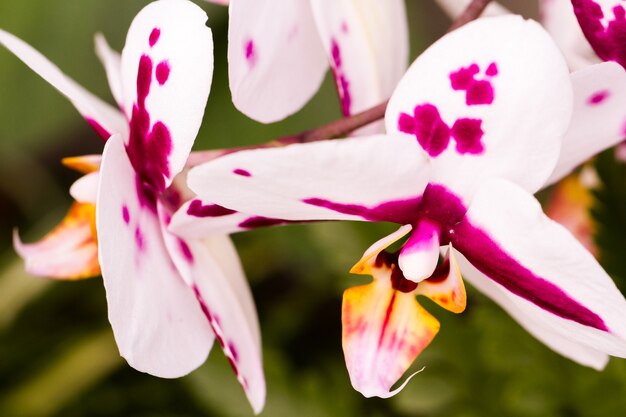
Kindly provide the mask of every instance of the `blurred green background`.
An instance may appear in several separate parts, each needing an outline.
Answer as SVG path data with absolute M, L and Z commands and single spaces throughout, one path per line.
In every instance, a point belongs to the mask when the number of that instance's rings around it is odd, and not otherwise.
M 442 323 L 442 330 L 429 348 L 419 357 L 412 369 L 427 368 L 398 395 L 390 400 L 366 399 L 352 390 L 342 357 L 340 315 L 342 289 L 364 281 L 346 272 L 371 242 L 392 230 L 390 225 L 328 223 L 256 231 L 234 237 L 255 295 L 261 323 L 268 392 L 265 416 L 617 416 L 626 413 L 626 362 L 615 358 L 602 373 L 576 365 L 545 348 L 486 298 L 470 289 L 467 312 L 455 317 L 426 300 L 421 301 Z M 0 235 L 0 416 L 164 416 L 252 416 L 252 411 L 218 346 L 205 365 L 185 378 L 166 381 L 134 371 L 119 358 L 107 320 L 104 293 L 100 279 L 58 284 L 26 275 L 11 246 L 11 228 L 18 227 L 27 242 L 37 239 L 61 219 L 71 200 L 66 190 L 79 175 L 62 167 L 59 161 L 64 156 L 101 152 L 102 144 L 69 103 L 4 49 L 0 53 Z M 93 52 L 93 34 L 101 30 L 114 48 L 120 50 L 132 17 L 148 2 L 137 0 L 0 0 L 0 26 L 27 41 L 88 89 L 110 100 L 104 74 Z M 263 126 L 245 118 L 232 107 L 228 90 L 226 60 L 227 9 L 200 3 L 209 13 L 215 40 L 215 71 L 213 87 L 196 150 L 258 143 L 316 126 L 341 116 L 330 76 L 314 99 L 303 111 L 281 123 Z M 626 172 L 608 152 L 596 162 L 603 185 L 597 190 L 594 212 L 598 221 L 602 259 L 624 292 L 626 279 Z M 408 0 L 413 57 L 446 31 L 448 19 L 428 0 Z M 537 14 L 535 2 L 521 0 L 504 2 L 533 17 Z

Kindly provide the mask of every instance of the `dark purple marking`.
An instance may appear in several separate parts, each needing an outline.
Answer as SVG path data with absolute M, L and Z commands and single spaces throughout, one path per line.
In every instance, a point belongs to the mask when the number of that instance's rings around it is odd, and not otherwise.
M 597 92 L 593 94 L 588 98 L 587 103 L 590 105 L 596 105 L 600 104 L 606 100 L 609 97 L 610 93 L 608 90 L 603 90 Z
M 442 120 L 438 110 L 433 104 L 423 104 L 415 107 L 413 116 L 409 115 L 405 113 L 401 113 L 398 121 L 398 129 L 402 132 L 414 135 L 420 145 L 431 157 L 435 157 L 441 154 L 448 146 L 450 139 L 450 129 L 446 123 Z
M 150 47 L 154 47 L 154 46 L 158 41 L 160 37 L 161 32 L 159 28 L 154 28 L 151 32 L 150 36 L 149 37 L 149 43 Z
M 480 154 L 484 152 L 484 146 L 481 140 L 484 134 L 482 127 L 482 120 L 478 119 L 463 118 L 457 120 L 452 127 L 451 131 L 456 143 L 456 151 L 461 154 Z
M 146 107 L 146 99 L 150 92 L 153 74 L 153 61 L 148 55 L 142 55 L 139 62 L 137 77 L 137 102 L 133 107 L 132 116 L 130 122 L 130 129 L 129 142 L 126 148 L 129 158 L 138 176 L 138 184 L 137 188 L 140 203 L 156 212 L 156 197 L 166 189 L 166 178 L 170 176 L 169 157 L 172 151 L 172 140 L 169 130 L 163 122 L 157 120 L 151 127 L 151 119 Z
M 227 350 L 225 342 L 221 336 L 222 332 L 218 321 L 216 320 L 217 316 L 213 315 L 208 307 L 197 286 L 193 285 L 192 287 L 196 297 L 200 305 L 201 309 L 206 317 L 222 349 L 236 376 L 239 376 L 239 371 L 237 366 L 233 359 L 227 354 L 226 355 Z
M 164 85 L 167 81 L 169 77 L 171 69 L 171 67 L 168 61 L 164 60 L 159 63 L 156 68 L 156 78 L 160 85 Z
M 240 227 L 246 229 L 253 229 L 262 227 L 266 227 L 282 225 L 304 223 L 299 221 L 293 221 L 281 219 L 271 218 L 260 216 L 255 216 L 246 219 L 237 225 Z
M 135 229 L 135 242 L 139 250 L 143 250 L 145 247 L 145 239 L 143 234 L 138 225 Z
M 424 281 L 431 283 L 440 283 L 444 281 L 448 278 L 450 271 L 450 263 L 449 258 L 445 258 L 435 269 L 435 270 L 431 276 Z
M 229 215 L 237 212 L 235 211 L 216 204 L 203 205 L 201 200 L 195 199 L 190 204 L 187 210 L 187 214 L 196 217 L 219 217 Z
M 130 216 L 128 208 L 126 205 L 123 205 L 122 208 L 122 216 L 125 223 L 126 224 L 128 225 L 130 221 Z
M 236 169 L 234 169 L 233 172 L 234 174 L 246 177 L 250 177 L 252 176 L 250 172 L 246 170 L 238 168 Z
M 529 301 L 543 309 L 562 318 L 569 320 L 604 331 L 608 331 L 606 324 L 599 316 L 568 296 L 564 291 L 547 280 L 536 275 L 519 263 L 507 253 L 484 231 L 472 225 L 469 220 L 465 219 L 451 229 L 450 240 L 453 246 L 462 253 L 473 265 L 487 276 L 513 293 Z
M 348 204 L 333 202 L 328 200 L 317 198 L 308 198 L 301 200 L 306 204 L 329 209 L 340 213 L 362 217 L 364 220 L 376 222 L 380 221 L 384 221 L 402 224 L 410 224 L 415 220 L 421 197 L 418 196 L 406 199 L 385 202 L 373 207 L 368 207 L 356 204 Z
M 94 119 L 90 118 L 85 118 L 85 119 L 90 126 L 105 142 L 110 138 L 111 134 L 102 126 Z
M 227 346 L 231 353 L 233 361 L 236 363 L 239 361 L 239 355 L 237 350 L 233 342 L 229 342 Z
M 488 79 L 478 79 L 476 78 L 480 71 L 480 67 L 476 64 L 472 64 L 468 67 L 463 67 L 456 71 L 452 72 L 449 76 L 452 88 L 456 91 L 466 91 L 466 105 L 488 105 L 493 103 L 495 95 L 491 81 Z M 485 74 L 489 79 L 498 75 L 498 69 L 495 62 L 489 65 Z
M 343 69 L 341 53 L 338 42 L 333 37 L 331 40 L 331 69 L 335 82 L 341 106 L 342 114 L 347 117 L 351 114 L 351 107 L 352 101 L 350 89 L 350 84 Z
M 581 28 L 585 36 L 598 56 L 605 61 L 614 61 L 626 68 L 626 13 L 623 6 L 617 5 L 612 9 L 613 15 L 613 19 L 609 20 L 606 27 L 601 23 L 604 17 L 604 13 L 600 5 L 592 0 L 572 0 L 573 8 Z
M 405 278 L 402 271 L 399 267 L 398 261 L 399 253 L 400 252 L 390 253 L 386 251 L 382 251 L 377 256 L 375 262 L 376 267 L 381 268 L 379 267 L 385 266 L 391 270 L 391 276 L 390 278 L 393 289 L 405 293 L 411 293 L 417 288 L 418 284 Z
M 194 262 L 194 257 L 192 252 L 188 244 L 183 240 L 179 238 L 178 241 L 179 246 L 181 253 L 186 260 L 191 264 Z

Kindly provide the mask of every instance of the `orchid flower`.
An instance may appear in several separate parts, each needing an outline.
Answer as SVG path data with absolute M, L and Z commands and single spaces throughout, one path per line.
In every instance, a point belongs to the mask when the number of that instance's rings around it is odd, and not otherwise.
M 387 99 L 404 72 L 408 61 L 408 33 L 404 0 L 365 0 L 356 2 L 347 0 L 230 0 L 229 5 L 229 41 L 228 45 L 229 79 L 233 102 L 238 109 L 251 118 L 266 123 L 280 120 L 300 109 L 317 91 L 329 66 L 334 77 L 343 115 L 348 116 L 376 105 Z
M 439 323 L 415 302 L 414 295 L 425 295 L 452 312 L 461 312 L 466 305 L 462 276 L 496 301 L 536 337 L 561 354 L 589 367 L 602 368 L 610 355 L 626 357 L 626 301 L 596 260 L 566 229 L 546 217 L 532 194 L 548 183 L 556 181 L 582 161 L 616 141 L 610 114 L 624 108 L 626 96 L 626 74 L 614 63 L 598 64 L 571 75 L 556 45 L 539 24 L 514 16 L 479 19 L 445 36 L 423 53 L 412 65 L 393 93 L 384 118 L 388 134 L 234 153 L 190 170 L 187 184 L 199 196 L 178 210 L 170 227 L 185 236 L 213 230 L 243 230 L 257 226 L 316 220 L 388 221 L 402 225 L 398 231 L 372 246 L 352 271 L 374 275 L 373 284 L 346 290 L 342 309 L 344 354 L 353 386 L 367 396 L 389 397 L 398 391 L 391 388 L 438 331 Z M 610 89 L 601 113 L 586 103 L 591 93 Z M 408 235 L 398 253 L 384 251 L 391 243 Z M 583 140 L 582 131 L 593 130 L 598 134 L 593 144 Z M 445 258 L 440 260 L 440 248 L 445 248 Z
M 205 26 L 208 17 L 200 8 L 185 0 L 160 0 L 145 7 L 132 22 L 121 56 L 112 51 L 100 37 L 97 41 L 98 51 L 104 63 L 111 89 L 120 109 L 115 109 L 84 90 L 28 45 L 6 32 L 0 32 L 0 42 L 67 97 L 106 141 L 94 189 L 92 179 L 73 187 L 78 199 L 95 199 L 95 222 L 98 235 L 98 254 L 107 296 L 109 317 L 120 353 L 135 369 L 166 378 L 184 376 L 204 362 L 216 337 L 230 362 L 255 411 L 260 413 L 265 399 L 265 385 L 261 360 L 259 329 L 251 295 L 235 250 L 227 237 L 218 235 L 203 240 L 183 239 L 169 232 L 167 228 L 179 187 L 172 186 L 175 176 L 183 169 L 200 126 L 211 85 L 213 65 L 211 30 Z

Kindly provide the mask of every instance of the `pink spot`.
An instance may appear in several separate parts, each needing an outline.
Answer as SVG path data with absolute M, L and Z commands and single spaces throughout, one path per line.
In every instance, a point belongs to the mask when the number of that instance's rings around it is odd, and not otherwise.
M 135 230 L 135 241 L 137 246 L 139 250 L 143 250 L 145 246 L 145 239 L 143 234 L 140 228 L 138 226 Z
M 348 33 L 348 26 L 346 22 L 347 21 L 342 21 L 340 26 L 341 32 L 345 34 Z
M 122 210 L 122 216 L 125 223 L 126 224 L 128 225 L 130 221 L 130 216 L 128 208 L 126 205 L 123 205 Z
M 164 85 L 167 81 L 169 77 L 171 69 L 169 62 L 166 60 L 164 60 L 157 65 L 156 72 L 156 78 L 160 85 Z
M 189 263 L 193 263 L 194 261 L 194 257 L 192 252 L 190 248 L 187 243 L 183 240 L 182 239 L 178 239 L 179 247 L 181 252 L 183 256 Z
M 482 123 L 480 119 L 461 118 L 455 122 L 452 128 L 452 135 L 456 142 L 456 151 L 461 154 L 469 153 L 472 154 L 481 154 L 484 150 L 484 146 L 481 142 L 484 133 L 481 127 Z
M 233 172 L 234 174 L 246 177 L 251 177 L 251 175 L 249 171 L 243 169 L 237 168 L 238 169 L 234 169 Z
M 159 28 L 154 28 L 151 32 L 151 33 L 149 37 L 149 43 L 150 47 L 153 47 L 158 41 L 160 37 L 161 32 Z
M 476 64 L 472 64 L 468 67 L 464 67 L 450 74 L 449 76 L 453 90 L 466 92 L 466 105 L 488 105 L 493 103 L 494 99 L 494 90 L 490 80 L 486 79 L 479 80 L 475 78 L 480 72 L 480 67 Z M 486 70 L 486 76 L 490 78 L 498 75 L 498 69 L 496 63 L 491 63 Z
M 588 98 L 587 103 L 590 105 L 596 105 L 602 103 L 605 99 L 609 97 L 610 93 L 608 90 L 602 90 L 604 91 L 599 91 L 595 93 Z
M 441 154 L 448 146 L 450 139 L 450 129 L 446 123 L 442 120 L 438 110 L 433 104 L 424 104 L 415 107 L 413 116 L 403 113 L 400 116 L 398 123 L 399 130 L 405 133 L 414 135 L 420 145 L 430 156 L 435 157 Z
M 256 63 L 257 59 L 257 55 L 255 45 L 252 39 L 249 39 L 245 44 L 244 49 L 245 57 L 247 61 L 250 66 L 254 66 Z
M 494 77 L 494 76 L 498 75 L 498 69 L 496 63 L 491 63 L 488 67 L 486 71 L 486 75 L 490 77 Z
M 111 134 L 94 119 L 90 118 L 84 118 L 91 127 L 102 139 L 106 141 L 110 138 Z
M 352 100 L 350 90 L 350 84 L 342 67 L 342 59 L 339 45 L 334 38 L 331 41 L 331 69 L 334 78 L 341 106 L 342 114 L 348 117 L 351 113 L 351 108 Z

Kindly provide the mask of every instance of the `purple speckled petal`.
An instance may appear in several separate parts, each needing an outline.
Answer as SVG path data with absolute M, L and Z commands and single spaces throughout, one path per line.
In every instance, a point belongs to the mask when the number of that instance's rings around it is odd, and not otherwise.
M 414 62 L 398 85 L 388 105 L 385 120 L 388 133 L 398 133 L 408 141 L 415 141 L 429 154 L 433 169 L 433 181 L 442 184 L 469 203 L 475 189 L 484 178 L 503 177 L 523 186 L 527 190 L 534 192 L 541 187 L 553 169 L 560 151 L 561 139 L 569 124 L 572 110 L 572 88 L 567 67 L 557 47 L 546 32 L 535 22 L 525 20 L 518 16 L 501 16 L 487 19 L 480 19 L 448 34 L 432 45 Z
M 70 100 L 75 107 L 101 137 L 105 140 L 112 134 L 117 133 L 125 134 L 128 130 L 127 122 L 121 113 L 116 109 L 89 92 L 61 72 L 61 70 L 30 46 L 10 33 L 0 30 L 0 44 L 7 48 L 28 66 Z
M 192 289 L 186 285 L 171 259 L 163 239 L 160 222 L 153 210 L 143 206 L 136 191 L 133 179 L 135 173 L 125 150 L 122 138 L 114 135 L 105 146 L 100 173 L 100 184 L 97 201 L 96 220 L 99 256 L 108 304 L 108 314 L 120 353 L 135 369 L 162 377 L 178 377 L 186 374 L 204 362 L 212 345 L 213 333 L 197 301 Z
M 234 211 L 213 203 L 205 203 L 199 199 L 194 199 L 184 203 L 178 211 L 173 215 L 169 226 L 169 230 L 182 237 L 193 239 L 200 239 L 219 234 L 228 234 L 245 230 L 240 224 L 248 220 L 251 216 L 247 214 Z
M 227 236 L 214 236 L 202 241 L 193 239 L 183 240 L 171 235 L 171 241 L 178 242 L 170 246 L 172 259 L 193 289 L 205 315 L 212 328 L 223 351 L 230 363 L 254 410 L 257 414 L 263 409 L 266 391 L 262 362 L 259 325 L 252 297 L 235 250 Z
M 335 81 L 341 106 L 342 113 L 346 116 L 365 110 L 387 99 L 406 70 L 408 59 L 408 31 L 404 0 L 387 0 L 383 2 L 376 0 L 362 0 L 357 2 L 342 0 L 330 1 L 312 1 L 311 5 L 315 19 Z M 383 123 L 379 123 L 358 132 L 362 133 L 375 133 L 383 130 Z
M 159 192 L 164 190 L 184 166 L 200 126 L 211 85 L 213 66 L 213 45 L 211 31 L 206 26 L 207 16 L 199 7 L 186 0 L 166 0 L 152 3 L 143 9 L 132 22 L 122 54 L 121 69 L 123 100 L 123 108 L 130 123 L 130 134 L 125 143 L 132 163 L 144 183 Z
M 555 169 L 548 181 L 547 185 L 554 183 L 569 173 L 576 167 L 600 152 L 621 142 L 626 136 L 626 72 L 617 63 L 607 62 L 591 66 L 573 73 L 571 77 L 574 89 L 574 112 L 571 124 L 564 138 L 561 152 Z
M 399 138 L 384 136 L 374 136 L 289 146 L 283 148 L 252 150 L 228 155 L 192 169 L 189 174 L 188 185 L 203 200 L 245 213 L 266 218 L 295 221 L 312 220 L 348 220 L 389 221 L 405 224 L 412 222 L 417 205 L 428 180 L 429 168 L 425 163 L 425 156 L 417 143 Z M 253 174 L 250 178 L 233 173 L 234 169 L 244 169 Z
M 315 93 L 322 81 L 328 65 L 312 16 L 310 0 L 232 0 L 229 7 L 229 32 L 228 53 L 230 89 L 235 106 L 245 114 L 254 119 L 266 123 L 280 120 L 300 109 Z
M 449 235 L 452 245 L 478 270 L 512 294 L 512 298 L 520 298 L 542 310 L 551 323 L 559 323 L 555 330 L 558 334 L 589 348 L 620 357 L 626 356 L 626 324 L 623 320 L 626 310 L 626 301 L 609 277 L 589 252 L 564 228 L 544 215 L 538 202 L 530 195 L 518 187 L 506 181 L 494 180 L 485 183 L 476 194 L 464 220 L 450 229 Z M 537 311 L 534 307 L 530 313 L 536 318 Z M 522 310 L 526 304 L 518 303 Z

